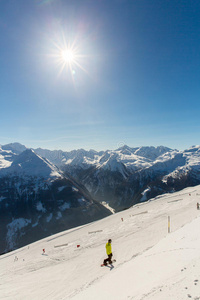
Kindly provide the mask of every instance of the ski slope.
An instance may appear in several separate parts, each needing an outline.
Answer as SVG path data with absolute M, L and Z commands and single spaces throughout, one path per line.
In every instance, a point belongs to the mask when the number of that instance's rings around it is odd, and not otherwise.
M 62 300 L 66 299 L 81 300 L 98 300 L 106 299 L 121 300 L 125 299 L 144 300 L 165 300 L 200 299 L 200 210 L 197 210 L 196 204 L 200 201 L 200 185 L 172 194 L 162 195 L 124 211 L 95 222 L 54 235 L 0 257 L 0 299 L 16 300 L 31 299 L 47 299 Z M 114 257 L 117 261 L 110 267 L 99 267 L 106 255 L 104 246 L 109 238 L 111 238 Z M 168 216 L 170 216 L 170 233 L 168 233 Z

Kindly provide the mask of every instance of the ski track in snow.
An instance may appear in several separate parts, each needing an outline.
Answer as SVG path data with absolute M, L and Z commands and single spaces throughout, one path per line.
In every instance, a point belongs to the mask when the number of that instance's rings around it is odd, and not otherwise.
M 0 299 L 11 300 L 44 299 L 62 300 L 66 299 L 81 300 L 97 300 L 108 299 L 121 300 L 125 299 L 142 300 L 180 300 L 191 299 L 200 300 L 200 212 L 196 208 L 196 204 L 199 200 L 200 186 L 193 188 L 188 188 L 173 194 L 167 194 L 137 205 L 129 209 L 92 223 L 72 229 L 44 239 L 7 254 L 0 256 Z M 108 238 L 112 238 L 112 246 L 114 257 L 116 261 L 113 268 L 99 267 L 106 255 L 105 246 Z M 171 233 L 168 234 L 168 215 L 171 221 L 170 228 Z M 44 248 L 46 253 L 41 253 Z

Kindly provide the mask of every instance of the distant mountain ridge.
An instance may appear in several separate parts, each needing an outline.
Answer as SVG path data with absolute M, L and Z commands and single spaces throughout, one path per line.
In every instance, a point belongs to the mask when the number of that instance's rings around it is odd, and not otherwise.
M 125 145 L 117 149 L 98 152 L 94 150 L 86 151 L 82 149 L 69 152 L 65 152 L 61 151 L 57 152 L 52 151 L 47 153 L 45 150 L 37 149 L 35 151 L 53 162 L 67 174 L 72 176 L 87 188 L 92 196 L 100 202 L 105 201 L 113 208 L 118 211 L 128 207 L 138 202 L 147 200 L 157 195 L 167 192 L 172 192 L 192 185 L 200 184 L 200 146 L 193 146 L 189 149 L 182 151 L 162 146 L 154 147 L 138 147 L 132 148 Z
M 74 165 L 78 163 L 78 164 L 83 163 L 94 163 L 98 161 L 98 158 L 109 157 L 112 153 L 130 156 L 134 154 L 138 156 L 152 160 L 156 159 L 159 156 L 167 152 L 172 151 L 172 149 L 163 146 L 153 147 L 154 146 L 146 147 L 138 147 L 132 148 L 126 145 L 115 150 L 98 151 L 92 150 L 87 151 L 83 149 L 74 150 L 67 152 L 68 151 L 43 149 L 41 148 L 33 149 L 35 153 L 50 160 L 53 163 L 57 165 L 70 164 L 73 162 Z M 15 154 L 19 154 L 28 149 L 30 149 L 25 146 L 18 143 L 10 143 L 12 144 L 1 145 L 2 149 L 10 151 Z
M 75 150 L 67 152 L 61 150 L 33 149 L 36 154 L 46 159 L 59 169 L 64 174 L 73 178 L 87 189 L 93 198 L 100 202 L 105 202 L 117 211 L 124 209 L 138 202 L 147 200 L 152 197 L 167 192 L 172 192 L 192 185 L 200 184 L 200 146 L 194 146 L 189 149 L 182 151 L 163 146 L 153 147 L 136 147 L 132 148 L 125 145 L 115 150 L 98 151 L 92 150 L 87 151 L 83 149 Z M 25 146 L 15 143 L 2 146 L 2 150 L 6 149 L 17 156 L 19 151 L 24 149 Z

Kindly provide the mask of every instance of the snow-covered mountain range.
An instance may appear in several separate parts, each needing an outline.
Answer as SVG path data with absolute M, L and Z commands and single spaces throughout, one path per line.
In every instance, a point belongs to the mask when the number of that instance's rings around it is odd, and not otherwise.
M 200 146 L 194 146 L 189 149 L 182 151 L 162 146 L 156 147 L 141 147 L 131 148 L 126 145 L 116 150 L 112 150 L 97 152 L 93 150 L 87 151 L 82 149 L 70 152 L 56 151 L 52 151 L 40 149 L 35 149 L 36 153 L 47 158 L 63 170 L 67 174 L 72 176 L 87 188 L 91 195 L 100 202 L 105 201 L 117 211 L 119 211 L 141 201 L 149 200 L 147 199 L 163 193 L 176 191 L 188 186 L 192 186 L 200 183 Z
M 176 150 L 161 146 L 157 147 L 139 147 L 133 148 L 125 146 L 118 149 L 98 152 L 94 150 L 87 151 L 82 149 L 66 152 L 61 150 L 29 149 L 18 143 L 0 146 L 0 205 L 1 227 L 5 238 L 0 243 L 0 252 L 7 251 L 30 242 L 29 237 L 37 239 L 62 230 L 83 224 L 110 214 L 110 211 L 105 208 L 101 204 L 116 211 L 120 211 L 133 205 L 164 193 L 177 191 L 189 186 L 200 184 L 200 146 L 195 146 L 183 151 Z

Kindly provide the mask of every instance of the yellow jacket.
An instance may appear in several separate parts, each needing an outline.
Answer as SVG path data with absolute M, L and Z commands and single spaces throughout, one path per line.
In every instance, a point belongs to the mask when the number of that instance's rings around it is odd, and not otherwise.
M 107 255 L 111 254 L 112 252 L 111 243 L 108 242 L 106 245 L 106 251 Z

